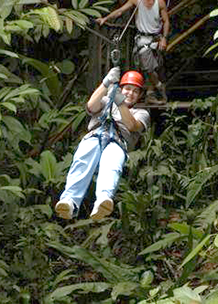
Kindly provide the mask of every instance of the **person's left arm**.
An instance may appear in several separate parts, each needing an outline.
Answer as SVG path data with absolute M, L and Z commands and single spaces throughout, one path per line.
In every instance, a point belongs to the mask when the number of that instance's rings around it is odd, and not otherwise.
M 163 0 L 159 0 L 159 3 L 160 15 L 162 19 L 163 25 L 163 34 L 159 42 L 159 49 L 161 50 L 165 50 L 167 46 L 167 38 L 169 33 L 170 25 L 169 18 L 165 1 Z
M 144 128 L 144 126 L 141 121 L 137 120 L 132 114 L 126 104 L 124 102 L 118 106 L 118 108 L 120 112 L 122 120 L 122 121 L 127 128 L 130 132 L 142 131 Z

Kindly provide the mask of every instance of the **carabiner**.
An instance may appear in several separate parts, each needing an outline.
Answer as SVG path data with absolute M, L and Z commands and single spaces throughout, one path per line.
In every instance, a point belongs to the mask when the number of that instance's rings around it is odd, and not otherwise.
M 116 48 L 117 49 L 114 49 L 111 53 L 111 59 L 114 66 L 118 66 L 119 65 L 120 57 L 120 50 Z

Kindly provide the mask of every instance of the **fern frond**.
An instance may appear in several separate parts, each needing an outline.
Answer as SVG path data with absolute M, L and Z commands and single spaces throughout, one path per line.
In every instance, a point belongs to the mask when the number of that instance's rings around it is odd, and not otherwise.
M 218 211 L 218 200 L 216 200 L 207 207 L 202 213 L 198 215 L 194 223 L 197 226 L 205 228 L 209 225 L 211 225 L 217 217 L 216 215 Z
M 202 189 L 206 184 L 213 176 L 215 174 L 217 174 L 218 170 L 218 165 L 217 165 L 210 167 L 206 168 L 203 170 L 199 171 L 191 181 L 188 186 L 187 193 L 186 204 L 187 209 L 193 201 L 200 192 Z
M 146 152 L 142 150 L 139 149 L 135 151 L 131 151 L 129 154 L 128 164 L 127 164 L 131 170 L 135 167 L 137 166 L 139 161 L 145 159 L 146 157 Z

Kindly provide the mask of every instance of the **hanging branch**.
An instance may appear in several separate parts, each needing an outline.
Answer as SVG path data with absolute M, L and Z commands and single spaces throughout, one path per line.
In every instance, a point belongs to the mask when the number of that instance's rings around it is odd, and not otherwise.
M 169 52 L 173 47 L 179 43 L 184 39 L 198 28 L 210 18 L 210 14 L 208 14 L 206 15 L 197 22 L 191 27 L 168 44 L 166 51 Z
M 79 75 L 85 71 L 88 65 L 88 61 L 85 61 L 80 67 L 77 74 L 75 74 L 75 75 L 68 83 L 66 87 L 61 95 L 58 103 L 57 108 L 61 109 L 63 105 L 64 105 L 67 98 L 71 91 L 73 86 Z

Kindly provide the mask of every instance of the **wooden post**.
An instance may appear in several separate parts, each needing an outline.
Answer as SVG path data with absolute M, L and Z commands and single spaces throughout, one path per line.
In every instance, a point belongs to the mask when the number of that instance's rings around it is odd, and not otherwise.
M 102 49 L 101 43 L 102 45 L 102 39 L 97 36 L 93 34 L 89 34 L 88 49 L 89 47 L 89 63 L 88 72 L 87 83 L 87 87 L 89 91 L 89 94 L 93 91 L 100 82 L 101 78 L 101 71 L 102 59 L 101 61 L 102 56 L 101 47 Z M 98 31 L 98 26 L 96 25 L 94 30 Z

